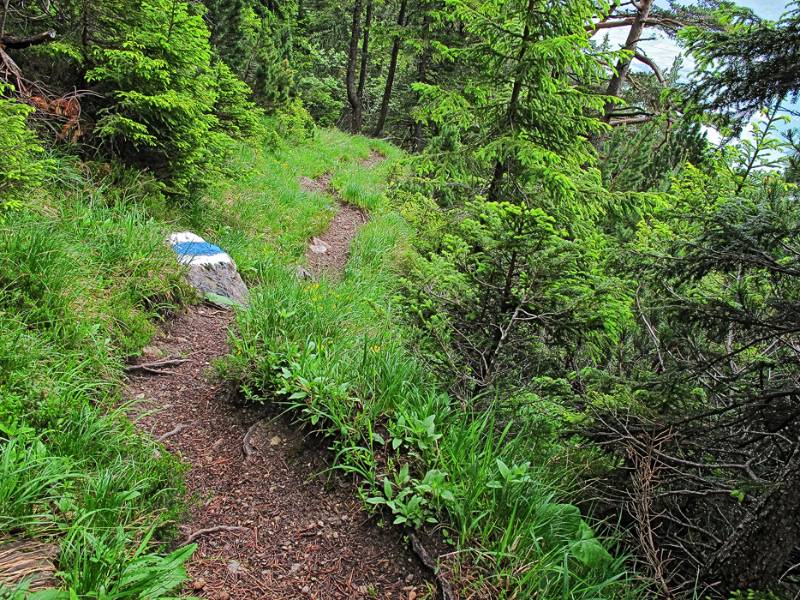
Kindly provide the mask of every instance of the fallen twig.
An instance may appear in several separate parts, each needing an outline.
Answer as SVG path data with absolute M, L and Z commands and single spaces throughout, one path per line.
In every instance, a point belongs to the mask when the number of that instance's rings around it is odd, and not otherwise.
M 136 364 L 126 366 L 125 371 L 143 370 L 149 372 L 161 373 L 162 371 L 155 370 L 162 367 L 171 366 L 187 362 L 191 359 L 183 358 L 171 358 L 164 360 L 146 363 Z
M 239 526 L 223 526 L 221 525 L 197 530 L 185 539 L 184 544 L 189 544 L 191 543 L 203 535 L 223 531 L 250 531 L 248 528 Z
M 449 581 L 444 578 L 439 571 L 436 560 L 432 557 L 428 551 L 423 545 L 416 533 L 412 533 L 410 537 L 412 548 L 415 553 L 426 567 L 431 570 L 435 577 L 438 585 L 440 589 L 441 595 L 444 600 L 458 600 L 458 596 Z
M 146 368 L 140 369 L 145 372 L 157 375 L 173 375 L 178 373 L 176 371 L 156 369 L 152 368 Z
M 176 427 L 160 436 L 155 440 L 158 442 L 162 442 L 168 438 L 179 433 L 188 427 L 187 425 L 183 424 L 178 424 Z

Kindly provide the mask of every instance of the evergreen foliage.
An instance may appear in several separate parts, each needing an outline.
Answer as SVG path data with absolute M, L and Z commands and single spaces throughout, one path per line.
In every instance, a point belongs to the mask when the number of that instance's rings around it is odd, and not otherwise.
M 193 548 L 166 549 L 182 486 L 173 461 L 135 433 L 117 406 L 122 361 L 148 342 L 160 318 L 191 300 L 163 238 L 176 222 L 211 236 L 234 256 L 253 289 L 253 305 L 237 314 L 230 355 L 218 369 L 250 402 L 275 402 L 329 442 L 336 466 L 356 476 L 365 505 L 410 533 L 424 531 L 453 546 L 439 568 L 465 596 L 500 598 L 788 598 L 798 596 L 800 453 L 798 136 L 787 133 L 786 100 L 797 100 L 800 9 L 797 3 L 776 23 L 725 0 L 687 4 L 598 0 L 300 0 L 282 3 L 259 0 L 51 0 L 0 4 L 0 535 L 47 537 L 60 546 L 59 576 L 67 597 L 157 597 L 181 585 Z M 335 203 L 333 195 L 304 193 L 297 180 L 326 174 L 338 197 L 368 213 L 341 278 L 307 281 L 294 276 L 309 239 L 325 230 Z M 667 71 L 646 55 L 647 32 L 655 27 L 676 39 L 697 61 L 687 83 L 679 60 Z M 596 38 L 614 27 L 628 32 L 623 52 Z M 759 117 L 743 139 L 731 135 L 730 117 Z M 334 126 L 386 136 L 408 149 L 330 129 Z M 722 126 L 723 142 L 711 147 L 709 125 Z
M 465 176 L 478 178 L 476 191 L 487 193 L 491 200 L 512 200 L 536 186 L 555 199 L 566 200 L 574 190 L 571 176 L 593 160 L 594 153 L 587 139 L 602 130 L 602 124 L 590 114 L 601 109 L 607 99 L 585 89 L 605 75 L 589 44 L 584 30 L 588 22 L 599 16 L 602 3 L 545 3 L 548 10 L 540 10 L 537 2 L 491 2 L 475 7 L 472 2 L 452 0 L 444 6 L 438 18 L 457 20 L 466 33 L 461 47 L 436 46 L 443 60 L 456 60 L 463 67 L 459 77 L 448 85 L 421 83 L 414 85 L 421 97 L 416 117 L 434 125 L 436 133 L 430 152 L 433 156 L 447 156 L 448 160 L 437 159 L 427 165 L 433 174 L 463 180 Z
M 21 207 L 30 193 L 41 181 L 43 174 L 43 164 L 40 157 L 42 150 L 33 131 L 27 127 L 26 118 L 33 110 L 11 99 L 0 98 L 0 153 L 4 157 L 0 163 L 0 224 L 4 220 L 8 212 Z M 4 88 L 0 87 L 0 93 Z
M 697 27 L 686 28 L 681 34 L 697 63 L 692 86 L 693 97 L 703 106 L 710 109 L 725 109 L 740 114 L 750 114 L 761 108 L 789 98 L 796 100 L 800 87 L 800 55 L 800 6 L 795 2 L 790 10 L 776 23 L 758 19 L 751 13 L 724 6 L 720 17 L 725 28 L 710 32 Z
M 202 186 L 202 180 L 214 155 L 223 151 L 223 141 L 216 133 L 218 121 L 213 112 L 217 99 L 218 90 L 211 64 L 211 49 L 201 15 L 193 13 L 189 4 L 175 0 L 145 0 L 131 17 L 118 48 L 101 48 L 92 54 L 93 67 L 86 73 L 87 81 L 98 84 L 98 89 L 113 102 L 98 111 L 96 134 L 107 143 L 122 157 L 149 168 L 166 179 L 173 193 L 189 193 Z

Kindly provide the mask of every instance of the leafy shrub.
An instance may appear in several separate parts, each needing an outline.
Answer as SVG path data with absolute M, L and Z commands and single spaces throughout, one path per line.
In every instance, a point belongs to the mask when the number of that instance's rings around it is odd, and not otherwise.
M 597 268 L 592 257 L 592 242 L 577 239 L 558 227 L 556 219 L 540 208 L 503 202 L 475 202 L 467 206 L 449 233 L 444 233 L 439 250 L 420 257 L 415 263 L 412 275 L 406 282 L 405 303 L 420 333 L 418 337 L 425 353 L 443 376 L 450 379 L 457 394 L 468 398 L 506 379 L 521 381 L 563 363 L 566 352 L 575 352 L 579 344 L 567 340 L 583 339 L 587 345 L 602 347 L 616 338 L 629 318 L 628 301 L 623 288 L 616 286 Z

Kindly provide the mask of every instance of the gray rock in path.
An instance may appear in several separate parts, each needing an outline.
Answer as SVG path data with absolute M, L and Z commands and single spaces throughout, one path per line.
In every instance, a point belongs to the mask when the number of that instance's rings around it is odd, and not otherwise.
M 313 275 L 308 269 L 301 265 L 297 265 L 294 270 L 294 272 L 297 278 L 303 280 L 313 279 Z
M 189 270 L 187 276 L 189 283 L 203 296 L 210 301 L 221 306 L 247 305 L 249 297 L 248 289 L 239 274 L 232 258 L 219 247 L 207 242 L 192 232 L 181 232 L 170 235 L 169 244 L 177 255 L 179 262 L 188 266 Z
M 317 237 L 313 237 L 311 242 L 309 246 L 310 251 L 316 254 L 323 254 L 327 253 L 330 249 L 330 245 L 326 242 L 322 240 Z

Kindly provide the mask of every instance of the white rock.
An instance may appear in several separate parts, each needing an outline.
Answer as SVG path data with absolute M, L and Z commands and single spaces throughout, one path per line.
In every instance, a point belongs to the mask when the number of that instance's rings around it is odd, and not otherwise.
M 246 305 L 248 300 L 248 290 L 237 270 L 234 262 L 230 256 L 219 247 L 209 243 L 199 236 L 189 231 L 174 233 L 169 236 L 169 244 L 177 255 L 180 263 L 187 265 L 189 269 L 187 276 L 189 283 L 203 295 L 215 303 L 224 305 L 231 304 Z
M 318 238 L 314 237 L 309 245 L 309 249 L 314 253 L 319 254 L 323 254 L 327 253 L 330 249 L 330 245 Z

